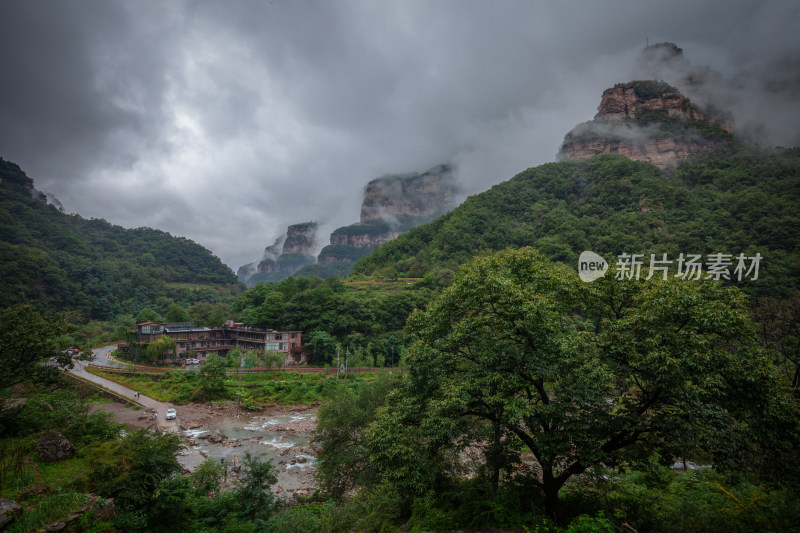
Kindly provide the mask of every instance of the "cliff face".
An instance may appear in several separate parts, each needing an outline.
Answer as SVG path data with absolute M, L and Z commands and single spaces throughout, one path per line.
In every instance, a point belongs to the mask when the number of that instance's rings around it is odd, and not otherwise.
M 302 224 L 290 225 L 287 229 L 286 239 L 283 245 L 282 254 L 304 254 L 311 255 L 316 251 L 317 243 L 317 230 L 318 226 L 316 222 L 308 222 Z
M 676 166 L 679 162 L 700 150 L 720 143 L 685 142 L 668 138 L 646 138 L 644 139 L 602 139 L 565 143 L 559 155 L 560 159 L 575 159 L 586 158 L 601 154 L 618 154 L 636 161 L 649 162 L 662 169 L 672 166 Z
M 381 233 L 376 235 L 362 234 L 350 235 L 352 234 L 332 233 L 330 239 L 330 244 L 333 246 L 368 247 L 375 246 L 393 240 L 399 236 L 402 232 L 396 231 L 391 232 Z
M 425 172 L 386 176 L 370 181 L 365 188 L 359 223 L 339 228 L 330 235 L 330 245 L 324 248 L 317 259 L 321 263 L 353 262 L 370 251 L 374 247 L 395 239 L 401 234 L 416 226 L 429 221 L 452 208 L 458 191 L 453 174 L 452 168 L 446 165 L 438 165 Z
M 643 116 L 647 116 L 654 111 L 662 111 L 668 117 L 678 117 L 683 120 L 714 121 L 707 117 L 677 90 L 662 82 L 630 82 L 625 84 L 619 84 L 604 91 L 594 120 L 622 120 L 627 118 L 631 119 Z
M 452 175 L 452 169 L 446 165 L 439 165 L 421 174 L 411 174 L 382 177 L 369 182 L 365 189 L 360 218 L 361 223 L 387 219 L 409 217 L 430 217 L 451 204 L 457 191 Z
M 319 245 L 317 238 L 318 223 L 312 222 L 289 226 L 286 233 L 265 249 L 262 260 L 240 267 L 238 271 L 239 279 L 251 287 L 260 281 L 277 281 L 293 275 L 298 269 L 315 263 L 313 274 L 323 277 L 331 275 L 347 275 L 353 262 L 370 252 L 374 247 L 395 239 L 401 234 L 418 225 L 428 222 L 452 208 L 459 191 L 456 184 L 452 168 L 446 165 L 438 165 L 425 172 L 384 176 L 370 181 L 364 190 L 359 222 L 336 229 L 330 236 L 330 244 L 324 247 L 317 258 L 312 255 Z
M 278 238 L 273 244 L 265 248 L 262 258 L 256 262 L 240 267 L 237 272 L 238 279 L 250 287 L 261 281 L 267 282 L 285 279 L 304 266 L 313 264 L 316 260 L 313 254 L 318 244 L 316 232 L 318 227 L 317 222 L 309 222 L 289 226 L 286 233 Z
M 698 151 L 729 142 L 732 138 L 732 126 L 729 120 L 717 118 L 700 110 L 676 89 L 663 82 L 653 81 L 636 81 L 618 85 L 604 91 L 598 111 L 593 121 L 579 125 L 567 134 L 558 155 L 559 159 L 585 158 L 604 153 L 620 154 L 634 160 L 649 162 L 663 169 L 675 164 Z

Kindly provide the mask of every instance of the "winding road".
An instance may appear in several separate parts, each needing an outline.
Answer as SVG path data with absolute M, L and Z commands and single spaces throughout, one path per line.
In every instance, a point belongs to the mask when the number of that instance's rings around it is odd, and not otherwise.
M 179 432 L 179 419 L 166 420 L 166 409 L 175 407 L 171 404 L 159 401 L 144 395 L 136 396 L 136 391 L 107 379 L 88 372 L 85 367 L 89 362 L 76 360 L 74 368 L 68 371 L 73 375 L 84 380 L 89 381 L 111 391 L 135 404 L 139 404 L 146 409 L 153 409 L 157 415 L 156 423 L 159 428 Z M 93 349 L 94 359 L 92 363 L 97 365 L 118 367 L 125 366 L 107 357 L 116 346 L 112 345 Z

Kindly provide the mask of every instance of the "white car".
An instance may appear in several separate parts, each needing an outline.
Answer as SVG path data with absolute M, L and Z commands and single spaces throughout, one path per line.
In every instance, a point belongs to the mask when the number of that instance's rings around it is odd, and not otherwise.
M 166 417 L 164 417 L 168 420 L 173 419 L 175 419 L 177 415 L 175 410 L 174 408 L 170 408 L 166 410 Z

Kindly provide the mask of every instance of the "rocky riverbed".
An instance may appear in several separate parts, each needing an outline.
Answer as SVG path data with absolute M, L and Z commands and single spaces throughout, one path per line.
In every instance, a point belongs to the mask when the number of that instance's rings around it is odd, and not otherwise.
M 207 404 L 190 404 L 175 406 L 178 416 L 176 429 L 187 438 L 187 445 L 177 459 L 186 471 L 191 471 L 209 457 L 225 466 L 228 474 L 223 489 L 232 485 L 238 478 L 238 471 L 234 470 L 234 456 L 240 465 L 247 451 L 261 460 L 272 460 L 278 479 L 272 490 L 283 498 L 291 499 L 300 496 L 310 496 L 316 488 L 314 477 L 318 447 L 312 440 L 316 424 L 316 406 L 270 406 L 259 412 L 244 411 L 233 402 L 212 402 Z M 117 421 L 131 427 L 150 427 L 154 424 L 151 411 L 145 409 L 135 410 L 121 403 L 111 403 L 94 406 L 112 413 Z
M 246 451 L 263 461 L 271 459 L 279 481 L 272 489 L 285 498 L 311 495 L 316 488 L 314 477 L 318 447 L 312 441 L 313 432 L 316 426 L 316 408 L 308 406 L 272 406 L 259 413 L 242 412 L 234 405 L 218 405 L 191 404 L 177 407 L 180 430 L 187 437 L 189 444 L 178 460 L 186 470 L 192 470 L 208 457 L 225 465 L 228 475 L 227 484 L 235 482 L 239 473 L 234 467 L 234 457 L 240 466 Z

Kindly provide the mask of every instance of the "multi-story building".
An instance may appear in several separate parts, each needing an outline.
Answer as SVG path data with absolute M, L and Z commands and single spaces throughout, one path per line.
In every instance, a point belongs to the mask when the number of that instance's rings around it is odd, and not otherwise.
M 225 325 L 218 327 L 198 327 L 190 323 L 177 323 L 145 322 L 137 324 L 138 342 L 143 343 L 151 343 L 163 336 L 173 339 L 176 345 L 176 356 L 180 359 L 185 358 L 187 352 L 192 352 L 193 356 L 201 360 L 214 353 L 224 357 L 230 349 L 238 348 L 243 351 L 272 351 L 286 354 L 286 366 L 306 364 L 306 357 L 302 345 L 302 333 L 298 331 L 284 331 L 266 330 L 228 321 Z

